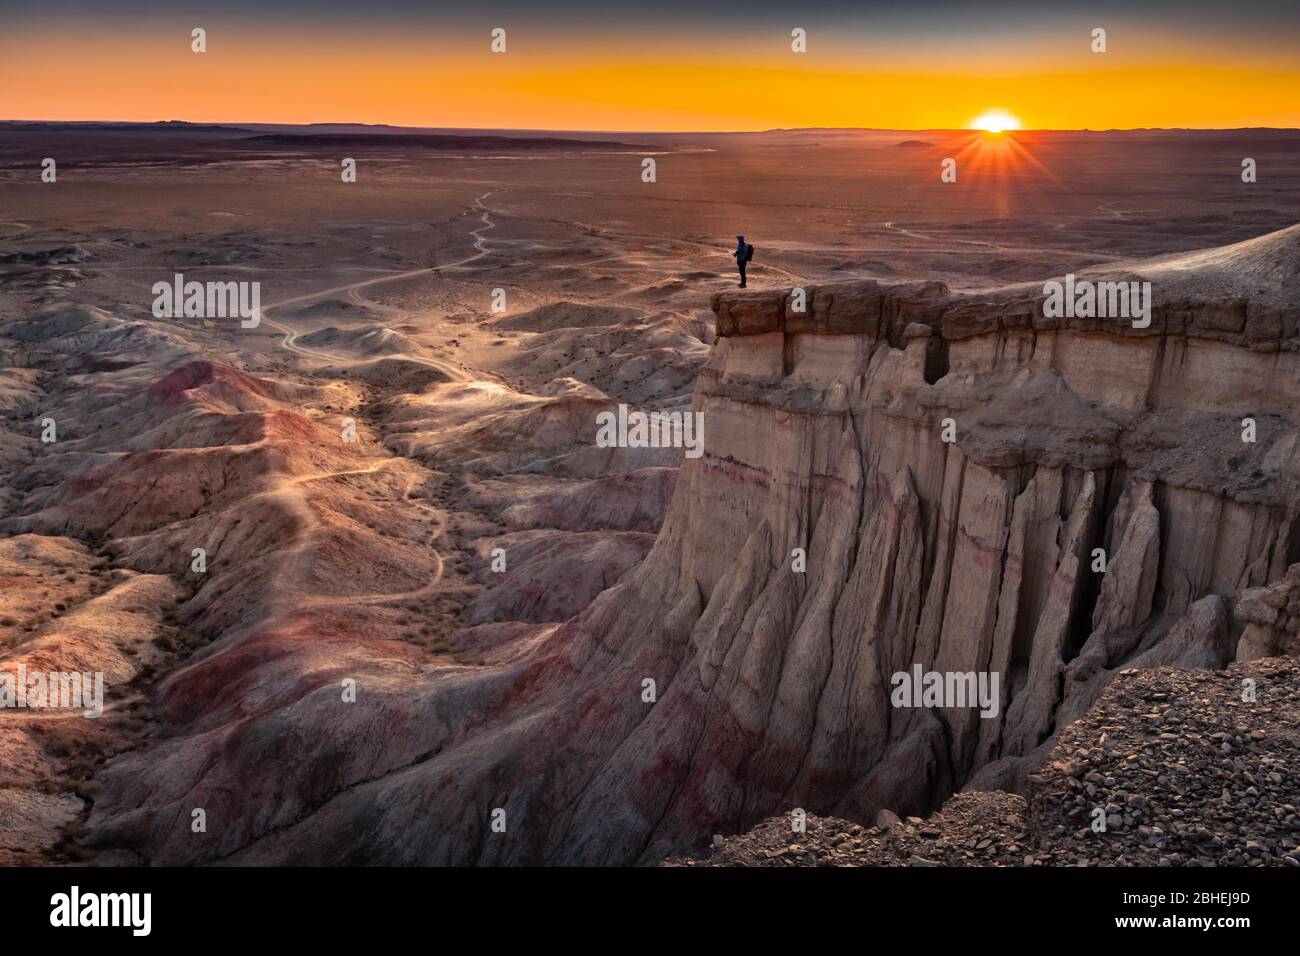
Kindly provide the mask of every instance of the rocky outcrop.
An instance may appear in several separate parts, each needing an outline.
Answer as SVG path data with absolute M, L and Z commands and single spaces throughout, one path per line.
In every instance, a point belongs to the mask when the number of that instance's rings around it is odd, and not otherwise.
M 1282 579 L 1267 586 L 1247 589 L 1240 594 L 1234 608 L 1236 619 L 1245 627 L 1235 650 L 1238 661 L 1281 654 L 1300 655 L 1300 581 L 1300 565 L 1293 565 Z

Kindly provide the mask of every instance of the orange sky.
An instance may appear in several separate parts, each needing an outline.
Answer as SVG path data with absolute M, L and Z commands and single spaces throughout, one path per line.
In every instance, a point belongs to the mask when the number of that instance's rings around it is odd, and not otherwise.
M 1026 128 L 1075 128 L 1300 126 L 1300 53 L 1222 40 L 1207 57 L 1160 34 L 1112 33 L 1107 54 L 1090 53 L 1086 29 L 1043 37 L 1003 36 L 994 42 L 902 44 L 880 38 L 850 45 L 830 34 L 811 31 L 807 55 L 790 53 L 788 34 L 736 36 L 723 42 L 696 35 L 610 38 L 570 31 L 556 37 L 525 29 L 510 35 L 507 54 L 491 54 L 486 33 L 452 33 L 432 41 L 389 31 L 368 35 L 334 29 L 300 30 L 287 41 L 281 31 L 209 27 L 209 53 L 190 53 L 188 30 L 180 27 L 106 33 L 92 27 L 55 31 L 24 27 L 0 42 L 0 119 L 186 120 L 220 122 L 361 122 L 454 127 L 644 130 L 728 130 L 807 126 L 863 126 L 906 129 L 963 127 L 991 106 L 1006 109 Z

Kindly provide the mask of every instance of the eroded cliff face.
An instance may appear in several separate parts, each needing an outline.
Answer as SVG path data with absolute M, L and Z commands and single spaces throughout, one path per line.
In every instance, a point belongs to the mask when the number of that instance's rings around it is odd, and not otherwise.
M 1281 578 L 1296 557 L 1295 310 L 1253 307 L 1247 300 L 1158 299 L 1148 330 L 1117 322 L 1065 322 L 1043 318 L 1042 298 L 1020 289 L 976 296 L 957 296 L 934 284 L 884 287 L 869 283 L 807 290 L 806 312 L 793 312 L 791 293 L 718 298 L 720 342 L 697 390 L 709 422 L 709 463 L 681 476 L 699 504 L 681 558 L 712 602 L 733 553 L 762 526 L 768 539 L 769 586 L 793 588 L 799 596 L 786 661 L 803 671 L 810 698 L 794 705 L 777 685 L 770 697 L 791 733 L 791 750 L 806 740 L 809 757 L 782 796 L 802 796 L 829 811 L 862 816 L 881 803 L 922 810 L 940 791 L 969 784 L 1015 786 L 1059 728 L 1087 710 L 1116 669 L 1130 665 L 1221 666 L 1232 658 L 1240 628 L 1231 615 L 1234 594 Z M 1000 673 L 1000 713 L 982 719 L 974 709 L 900 712 L 887 705 L 888 677 L 917 663 L 926 670 Z M 809 555 L 806 579 L 784 583 L 796 547 Z M 1242 419 L 1255 419 L 1256 441 L 1244 442 Z
M 1300 389 L 1295 348 L 1300 313 L 1284 299 L 1182 281 L 1171 265 L 1156 288 L 1152 324 L 1044 319 L 1040 286 L 961 296 L 938 284 L 857 283 L 806 289 L 807 311 L 796 312 L 791 291 L 724 294 L 715 300 L 718 340 L 698 383 L 693 407 L 705 415 L 704 456 L 682 463 L 668 517 L 646 560 L 568 623 L 504 630 L 488 625 L 461 634 L 461 648 L 491 647 L 476 668 L 434 668 L 368 698 L 363 712 L 332 718 L 338 736 L 363 731 L 368 756 L 319 774 L 280 751 L 281 779 L 263 784 L 274 818 L 228 800 L 232 820 L 215 848 L 154 828 L 150 821 L 231 783 L 221 773 L 251 766 L 274 734 L 254 717 L 224 740 L 219 762 L 172 758 L 165 779 L 139 760 L 112 767 L 91 824 L 102 842 L 130 842 L 155 861 L 462 863 L 625 863 L 654 861 L 791 808 L 867 820 L 881 807 L 922 813 L 962 786 L 1015 787 L 1063 726 L 1086 710 L 1119 668 L 1147 665 L 1220 666 L 1243 652 L 1237 593 L 1282 582 L 1297 555 L 1295 425 Z M 1000 674 L 998 712 L 891 707 L 890 676 L 918 665 L 927 670 Z M 1252 645 L 1270 651 L 1290 640 L 1287 591 L 1252 592 Z M 295 702 L 276 710 L 278 724 L 303 728 L 310 712 Z M 1294 264 L 1300 230 L 1266 237 Z M 1294 268 L 1259 281 L 1294 289 Z M 1242 441 L 1245 417 L 1255 419 L 1255 442 Z M 495 809 L 504 810 L 505 832 L 491 829 Z

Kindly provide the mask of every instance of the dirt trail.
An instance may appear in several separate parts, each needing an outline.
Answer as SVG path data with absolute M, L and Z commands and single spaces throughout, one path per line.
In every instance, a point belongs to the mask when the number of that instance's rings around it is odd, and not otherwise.
M 470 231 L 475 252 L 465 258 L 437 266 L 383 275 L 286 299 L 264 306 L 256 313 L 257 317 L 282 334 L 280 347 L 309 358 L 346 364 L 355 360 L 350 357 L 297 344 L 300 331 L 269 317 L 269 313 L 289 306 L 313 301 L 329 296 L 343 294 L 356 303 L 401 316 L 412 315 L 410 311 L 372 302 L 362 297 L 361 290 L 372 286 L 452 269 L 459 269 L 490 254 L 484 234 L 497 226 L 483 200 L 492 194 L 488 192 L 475 199 L 474 208 L 479 211 L 482 225 Z M 441 553 L 434 551 L 437 566 L 429 582 L 414 591 L 389 594 L 340 597 L 318 596 L 311 604 L 348 603 L 377 604 L 391 601 L 419 599 L 437 590 L 444 576 L 445 561 Z M 439 359 L 403 353 L 403 359 L 435 368 L 453 381 L 470 382 L 475 380 L 472 374 L 456 365 Z M 373 473 L 401 459 L 393 458 L 363 469 L 303 476 L 292 481 L 294 486 L 309 481 Z M 309 524 L 315 524 L 315 518 L 298 491 L 294 488 L 298 507 Z M 412 476 L 403 492 L 403 500 L 409 500 L 416 480 Z M 432 510 L 442 523 L 442 515 L 428 506 L 420 505 L 427 510 Z M 299 557 L 306 561 L 306 551 L 301 551 Z M 288 493 L 291 489 L 282 489 L 278 494 Z
M 414 314 L 408 311 L 373 302 L 360 296 L 360 290 L 372 286 L 463 267 L 490 254 L 483 233 L 497 227 L 484 201 L 492 192 L 487 192 L 475 200 L 474 208 L 480 211 L 480 219 L 483 224 L 468 234 L 473 237 L 475 253 L 462 259 L 436 266 L 383 275 L 286 299 L 264 306 L 254 316 L 284 335 L 280 346 L 302 356 L 325 361 L 347 363 L 354 359 L 323 350 L 297 345 L 301 333 L 289 326 L 270 318 L 269 314 L 285 307 L 314 301 L 332 295 L 346 295 L 352 302 L 404 317 Z M 473 375 L 453 363 L 430 357 L 405 354 L 404 359 L 437 369 L 456 381 L 466 382 L 474 380 Z

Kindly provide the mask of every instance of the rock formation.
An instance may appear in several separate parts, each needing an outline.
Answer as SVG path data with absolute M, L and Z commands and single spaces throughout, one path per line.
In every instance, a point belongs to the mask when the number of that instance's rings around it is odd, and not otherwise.
M 230 574 L 220 613 L 208 595 L 185 612 L 222 637 L 159 688 L 174 736 L 109 764 L 89 822 L 91 842 L 160 863 L 653 863 L 792 808 L 868 821 L 882 808 L 922 814 L 962 787 L 1021 788 L 1065 726 L 1087 711 L 1119 670 L 1133 664 L 1221 667 L 1237 656 L 1294 648 L 1287 569 L 1300 555 L 1296 520 L 1300 226 L 1218 251 L 1135 264 L 1122 276 L 1154 283 L 1150 327 L 1114 319 L 1045 319 L 1041 284 L 963 293 L 936 283 L 853 282 L 794 290 L 722 294 L 714 299 L 717 340 L 696 385 L 692 409 L 704 413 L 704 456 L 680 463 L 664 524 L 644 560 L 566 622 L 572 607 L 542 600 L 543 573 L 474 610 L 482 624 L 455 635 L 459 660 L 427 662 L 370 637 L 363 608 L 290 608 L 266 582 Z M 595 389 L 569 382 L 551 396 L 513 397 L 494 417 L 456 419 L 458 383 L 438 383 L 429 394 L 393 404 L 387 441 L 437 467 L 456 460 L 484 478 L 554 460 L 569 474 L 660 490 L 664 455 L 608 457 L 576 446 L 579 430 L 606 401 Z M 323 452 L 315 421 L 276 409 L 283 393 L 239 373 L 192 367 L 161 379 L 128 427 L 165 436 L 177 413 L 212 421 L 212 495 L 224 494 L 231 456 L 267 455 L 253 474 L 371 475 L 388 467 L 376 448 Z M 108 516 L 99 502 L 164 480 L 184 457 L 165 453 L 133 463 L 105 462 L 94 487 L 59 484 L 38 516 L 13 522 L 11 531 L 93 527 L 126 539 L 135 567 L 157 570 L 159 537 L 200 509 L 179 490 L 164 497 L 165 514 Z M 298 575 L 347 595 L 351 525 L 359 525 L 366 566 L 381 564 L 381 541 L 395 526 L 323 490 L 275 501 L 266 518 L 289 522 Z M 891 674 L 911 669 L 1000 674 L 997 715 L 982 719 L 975 709 L 892 708 Z M 430 571 L 410 537 L 389 571 L 399 592 Z M 205 528 L 212 539 L 263 535 L 227 512 Z M 221 823 L 196 840 L 185 823 L 197 805 Z M 609 551 L 620 572 L 641 553 L 632 537 Z M 352 675 L 363 692 L 355 705 L 338 704 L 337 682 Z M 521 529 L 550 505 L 541 499 L 514 513 Z M 445 418 L 433 441 L 421 437 L 420 417 Z M 592 568 L 582 566 L 583 591 L 596 591 Z M 234 599 L 249 610 L 218 622 Z

